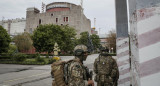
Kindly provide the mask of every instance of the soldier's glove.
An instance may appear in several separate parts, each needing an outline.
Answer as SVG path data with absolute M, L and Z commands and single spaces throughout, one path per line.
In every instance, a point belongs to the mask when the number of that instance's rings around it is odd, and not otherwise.
M 88 83 L 89 86 L 94 86 L 94 84 L 93 80 L 89 80 Z

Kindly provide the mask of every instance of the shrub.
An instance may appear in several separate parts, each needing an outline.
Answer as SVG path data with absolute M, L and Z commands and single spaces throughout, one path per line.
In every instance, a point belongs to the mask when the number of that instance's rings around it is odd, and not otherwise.
M 45 62 L 45 59 L 42 57 L 37 57 L 36 60 L 38 62 Z
M 3 59 L 10 59 L 10 56 L 0 56 L 0 60 Z
M 0 55 L 0 59 L 10 59 L 11 57 L 9 54 L 3 53 L 1 54 Z
M 29 54 L 28 53 L 27 58 L 31 59 L 32 58 L 36 58 L 41 56 L 38 54 Z
M 51 58 L 51 60 L 50 58 L 48 64 L 51 64 L 57 60 Z
M 9 56 L 10 54 L 10 56 L 15 54 L 16 52 L 17 54 L 17 49 L 16 45 L 9 44 L 11 45 L 9 45 L 9 49 L 7 53 Z
M 12 57 L 14 61 L 22 61 L 22 62 L 26 60 L 26 55 L 22 53 L 16 53 L 16 55 L 15 53 L 13 57 Z

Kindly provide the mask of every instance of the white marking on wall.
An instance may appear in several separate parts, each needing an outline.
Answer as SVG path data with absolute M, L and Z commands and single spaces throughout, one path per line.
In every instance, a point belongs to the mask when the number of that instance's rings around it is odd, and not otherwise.
M 159 25 L 160 19 L 160 15 L 157 15 L 153 16 L 144 20 L 137 22 L 137 28 L 139 28 L 141 29 L 138 29 L 138 33 L 139 35 L 149 31 L 155 28 L 156 28 L 160 27 L 160 23 Z
M 128 59 L 129 59 L 129 55 L 125 55 L 127 56 L 120 57 L 117 61 L 119 62 L 124 61 Z
M 128 82 L 129 81 L 125 79 L 130 77 L 130 72 L 128 72 L 130 67 L 129 60 L 128 62 L 129 58 L 129 53 L 126 52 L 129 51 L 129 47 L 128 42 L 129 44 L 129 38 L 127 37 L 125 38 L 117 38 L 117 47 L 119 47 L 117 50 L 117 57 L 118 55 L 117 63 L 121 64 L 119 66 L 119 72 L 122 74 L 118 77 L 120 77 L 119 80 L 120 83 L 118 84 L 122 84 L 119 86 L 129 86 L 130 85 L 130 81 Z
M 128 50 L 129 48 L 129 46 L 128 46 L 126 47 L 125 47 L 121 49 L 117 50 L 117 54 L 119 54 Z
M 159 42 L 155 44 L 153 44 L 151 45 L 140 49 L 139 52 L 139 56 L 142 58 L 139 58 L 139 62 L 141 63 L 152 59 L 157 57 L 160 56 L 160 52 L 157 51 L 160 51 L 160 42 Z
M 130 66 L 129 64 L 125 64 L 127 65 L 119 66 L 119 71 L 122 71 L 131 67 Z
M 144 77 L 140 79 L 142 83 L 141 82 L 141 86 L 160 86 L 160 73 L 155 73 L 157 74 L 153 74 L 149 76 Z
M 117 42 L 117 46 L 119 46 L 124 43 L 129 41 L 129 38 L 125 38 L 121 40 L 118 40 Z
M 130 72 L 123 75 L 120 76 L 119 79 L 123 79 L 129 77 L 130 77 L 130 73 Z
M 119 85 L 117 86 L 130 86 L 130 81 L 124 83 Z

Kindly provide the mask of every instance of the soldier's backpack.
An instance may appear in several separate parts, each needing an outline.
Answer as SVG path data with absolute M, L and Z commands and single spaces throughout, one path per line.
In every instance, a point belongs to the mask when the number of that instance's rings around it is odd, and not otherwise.
M 79 60 L 73 59 L 74 60 L 64 61 L 60 61 L 54 62 L 51 66 L 51 74 L 53 78 L 54 76 L 54 83 L 52 83 L 56 86 L 67 86 L 68 82 L 68 78 L 69 76 L 68 71 L 68 67 L 69 63 L 73 62 L 71 61 L 78 62 L 79 62 Z
M 51 84 L 54 84 L 56 86 L 66 86 L 66 84 L 64 78 L 64 66 L 66 62 L 64 61 L 59 61 L 52 63 L 51 68 L 51 74 L 53 78 L 54 76 L 54 83 Z

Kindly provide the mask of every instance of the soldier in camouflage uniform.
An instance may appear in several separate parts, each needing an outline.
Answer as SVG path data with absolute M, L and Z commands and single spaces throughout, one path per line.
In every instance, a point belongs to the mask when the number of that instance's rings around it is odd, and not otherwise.
M 106 47 L 101 47 L 100 50 L 101 51 L 99 57 L 95 59 L 94 66 L 94 72 L 96 73 L 95 80 L 97 82 L 97 86 L 117 86 L 117 82 L 119 77 L 119 73 L 117 64 L 115 60 L 108 54 L 109 49 Z
M 68 86 L 86 86 L 90 85 L 94 86 L 94 82 L 91 80 L 87 80 L 86 72 L 85 68 L 87 68 L 83 65 L 83 61 L 85 61 L 87 57 L 88 53 L 87 55 L 87 47 L 84 45 L 77 45 L 74 50 L 75 54 L 75 59 L 71 60 L 71 62 L 69 62 L 68 67 L 67 66 L 69 75 L 68 82 Z

